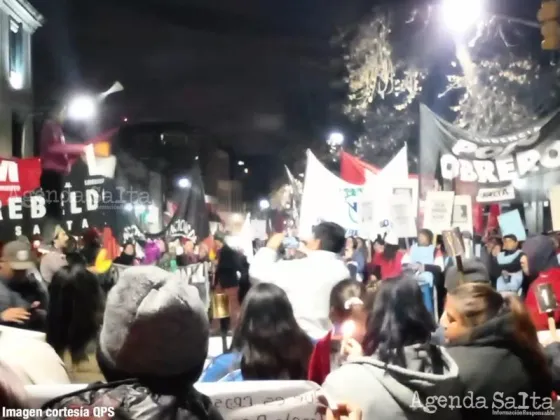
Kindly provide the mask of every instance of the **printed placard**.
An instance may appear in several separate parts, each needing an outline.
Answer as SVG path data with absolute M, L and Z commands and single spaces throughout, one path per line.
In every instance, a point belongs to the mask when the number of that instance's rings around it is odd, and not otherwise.
M 454 197 L 454 200 L 452 222 L 452 227 L 456 227 L 460 229 L 461 232 L 469 232 L 472 236 L 473 232 L 473 217 L 472 200 L 471 196 L 467 195 L 458 195 Z
M 431 230 L 435 235 L 439 234 L 445 230 L 450 230 L 451 226 L 455 192 L 447 191 L 428 191 L 424 207 L 424 220 L 423 227 Z

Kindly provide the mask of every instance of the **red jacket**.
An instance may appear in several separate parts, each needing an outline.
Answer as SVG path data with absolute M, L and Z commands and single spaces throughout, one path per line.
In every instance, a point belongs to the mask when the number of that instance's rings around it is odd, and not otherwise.
M 330 372 L 331 335 L 330 331 L 327 335 L 317 342 L 311 356 L 308 368 L 308 380 L 312 381 L 320 385 L 322 385 L 324 381 Z
M 538 330 L 548 330 L 548 315 L 539 313 L 537 300 L 535 292 L 538 285 L 545 283 L 550 283 L 557 298 L 560 300 L 560 267 L 556 267 L 550 269 L 545 272 L 540 274 L 536 280 L 532 282 L 529 288 L 525 302 L 526 307 L 533 322 Z M 557 326 L 560 322 L 560 309 L 555 311 L 554 316 Z
M 382 254 L 380 253 L 375 254 L 372 263 L 372 265 L 380 267 L 380 274 L 382 280 L 399 276 L 402 272 L 402 261 L 404 253 L 399 250 L 393 260 L 388 260 L 384 259 Z

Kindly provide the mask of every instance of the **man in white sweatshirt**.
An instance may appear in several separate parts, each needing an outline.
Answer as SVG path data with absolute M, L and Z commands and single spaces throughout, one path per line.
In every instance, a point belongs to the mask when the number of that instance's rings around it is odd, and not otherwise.
M 345 246 L 345 229 L 334 223 L 324 222 L 314 227 L 313 238 L 306 242 L 307 254 L 305 258 L 293 260 L 279 260 L 278 250 L 284 239 L 284 234 L 275 234 L 269 240 L 266 247 L 260 249 L 254 257 L 250 267 L 249 273 L 252 283 L 266 282 L 275 284 L 280 287 L 286 292 L 293 308 L 295 317 L 299 325 L 312 339 L 319 339 L 326 335 L 331 327 L 329 316 L 329 299 L 332 288 L 339 282 L 350 277 L 349 271 L 341 256 L 343 250 Z

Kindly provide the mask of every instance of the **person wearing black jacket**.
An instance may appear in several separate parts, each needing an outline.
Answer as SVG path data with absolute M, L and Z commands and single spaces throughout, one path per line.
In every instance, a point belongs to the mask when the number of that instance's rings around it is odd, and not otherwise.
M 46 309 L 48 302 L 48 293 L 44 285 L 33 275 L 28 272 L 36 267 L 29 244 L 20 240 L 9 242 L 3 247 L 0 259 L 0 324 L 15 327 L 43 331 L 45 327 Z
M 219 231 L 214 236 L 217 252 L 217 262 L 214 285 L 217 290 L 221 290 L 228 295 L 231 325 L 235 327 L 240 307 L 239 293 L 240 281 L 243 281 L 243 292 L 246 293 L 248 278 L 248 265 L 245 256 L 225 243 L 225 235 Z M 241 297 L 245 297 L 243 293 Z
M 448 292 L 444 315 L 442 319 L 448 351 L 459 367 L 459 377 L 464 387 L 464 396 L 471 395 L 474 401 L 485 401 L 485 407 L 463 407 L 463 419 L 518 418 L 536 418 L 529 415 L 509 415 L 506 411 L 524 410 L 531 412 L 546 412 L 552 404 L 552 376 L 543 350 L 538 341 L 536 330 L 522 302 L 514 295 L 503 296 L 497 292 L 488 283 L 477 283 L 466 283 Z M 517 409 L 505 404 L 506 398 L 514 402 Z M 524 399 L 525 394 L 539 399 Z

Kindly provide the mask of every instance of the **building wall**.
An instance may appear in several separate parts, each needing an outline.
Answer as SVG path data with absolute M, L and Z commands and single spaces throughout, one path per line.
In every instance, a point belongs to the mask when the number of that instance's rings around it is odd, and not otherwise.
M 0 156 L 13 157 L 13 140 L 17 146 L 23 138 L 23 156 L 33 156 L 33 131 L 29 122 L 33 112 L 32 71 L 31 35 L 42 25 L 43 17 L 25 0 L 3 0 L 0 4 Z M 21 32 L 21 56 L 17 66 L 17 71 L 13 72 L 10 63 L 11 52 L 10 43 L 10 35 L 12 23 L 16 24 Z M 17 147 L 16 156 L 20 154 L 22 147 Z M 28 122 L 28 130 L 23 128 Z M 13 125 L 17 132 L 13 132 Z M 20 83 L 15 83 L 19 78 Z
M 219 181 L 218 182 L 217 202 L 218 211 L 223 212 L 240 213 L 244 212 L 242 185 L 240 181 Z
M 202 166 L 202 170 L 204 181 L 205 190 L 206 194 L 217 197 L 218 193 L 218 185 L 220 181 L 230 181 L 230 157 L 228 153 L 219 149 L 213 148 L 207 152 L 203 159 Z

